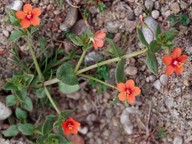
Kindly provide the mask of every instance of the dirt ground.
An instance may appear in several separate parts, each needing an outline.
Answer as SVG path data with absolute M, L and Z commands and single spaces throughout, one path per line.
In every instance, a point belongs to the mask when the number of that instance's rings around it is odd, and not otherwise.
M 126 105 L 120 102 L 113 106 L 111 104 L 116 92 L 108 88 L 106 92 L 98 93 L 96 88 L 90 86 L 88 80 L 84 80 L 81 84 L 81 90 L 73 94 L 64 95 L 58 92 L 57 88 L 53 87 L 52 94 L 60 109 L 72 109 L 77 106 L 77 111 L 71 115 L 81 123 L 81 127 L 78 135 L 71 136 L 67 137 L 76 144 L 192 144 L 192 21 L 192 0 L 102 0 L 106 7 L 105 11 L 100 13 L 94 0 L 71 0 L 74 5 L 77 3 L 81 7 L 77 9 L 70 6 L 66 1 L 62 4 L 57 3 L 56 0 L 23 0 L 23 3 L 30 3 L 41 8 L 43 12 L 41 18 L 43 25 L 40 29 L 38 36 L 48 39 L 47 48 L 51 50 L 60 46 L 65 50 L 70 50 L 74 46 L 65 36 L 63 31 L 66 25 L 65 20 L 69 12 L 74 13 L 70 18 L 67 26 L 74 34 L 80 34 L 85 31 L 86 26 L 82 19 L 83 11 L 86 7 L 89 11 L 88 22 L 93 31 L 101 29 L 106 32 L 111 34 L 115 42 L 129 53 L 143 48 L 143 45 L 138 41 L 135 28 L 139 15 L 151 15 L 160 25 L 164 31 L 172 27 L 176 28 L 179 32 L 178 36 L 173 40 L 176 47 L 181 47 L 184 53 L 188 55 L 188 60 L 185 64 L 185 70 L 182 74 L 178 76 L 174 74 L 170 76 L 165 76 L 164 71 L 165 67 L 161 59 L 164 54 L 162 50 L 157 56 L 159 65 L 159 70 L 158 75 L 152 74 L 148 69 L 145 63 L 145 55 L 141 55 L 137 57 L 131 58 L 126 60 L 125 72 L 127 79 L 134 79 L 136 84 L 141 88 L 142 92 L 137 98 L 136 104 L 130 105 Z M 12 56 L 11 50 L 13 45 L 7 44 L 7 40 L 13 29 L 11 25 L 6 19 L 6 8 L 13 2 L 8 0 L 0 1 L 0 50 L 3 54 L 0 53 L 0 86 L 2 87 L 5 82 L 5 79 L 11 76 L 14 69 L 19 68 L 11 62 Z M 171 26 L 169 19 L 170 14 L 177 15 L 183 13 L 188 15 L 190 19 L 190 23 L 186 26 L 179 24 Z M 42 112 L 47 114 L 54 113 L 53 109 L 49 108 L 43 111 L 38 111 L 38 104 L 30 114 L 32 122 L 35 116 Z M 23 140 L 27 137 L 20 138 L 16 137 L 11 140 L 16 142 L 0 140 L 0 144 L 15 143 L 19 144 L 30 143 Z M 29 56 L 28 48 L 22 40 L 18 43 L 24 58 Z M 110 66 L 108 71 L 109 75 L 109 81 L 114 84 L 113 70 L 115 66 Z M 4 102 L 8 92 L 0 90 L 0 100 Z M 0 121 L 0 130 L 5 130 L 8 126 L 7 121 Z M 104 58 L 107 53 L 101 49 L 95 52 Z M 93 52 L 92 49 L 89 53 Z

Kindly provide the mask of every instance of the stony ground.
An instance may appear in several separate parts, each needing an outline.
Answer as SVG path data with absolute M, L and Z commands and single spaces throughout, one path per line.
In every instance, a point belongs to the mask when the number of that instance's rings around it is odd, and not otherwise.
M 90 88 L 86 80 L 81 85 L 82 89 L 74 94 L 70 95 L 59 94 L 58 91 L 53 89 L 55 93 L 55 98 L 58 102 L 60 109 L 69 109 L 77 106 L 77 111 L 71 116 L 79 121 L 82 125 L 78 135 L 68 137 L 76 144 L 168 144 L 192 144 L 192 63 L 192 23 L 187 26 L 179 25 L 173 26 L 179 30 L 179 34 L 174 41 L 175 45 L 182 48 L 184 52 L 190 57 L 185 65 L 185 71 L 181 76 L 172 75 L 168 77 L 164 73 L 164 66 L 161 60 L 163 53 L 159 53 L 158 57 L 159 67 L 159 75 L 154 75 L 150 72 L 145 64 L 145 56 L 143 55 L 133 58 L 127 60 L 125 71 L 127 79 L 134 79 L 136 83 L 142 90 L 142 94 L 137 99 L 136 104 L 128 106 L 120 102 L 114 106 L 109 105 L 116 93 L 110 90 L 101 94 L 96 93 L 96 88 Z M 95 4 L 91 4 L 91 0 L 88 5 L 87 0 L 71 0 L 81 6 L 78 10 L 70 6 L 65 2 L 63 6 L 52 0 L 23 0 L 24 3 L 32 3 L 36 6 L 41 7 L 43 11 L 42 16 L 43 26 L 38 36 L 48 38 L 48 48 L 52 49 L 62 45 L 62 49 L 69 50 L 74 45 L 65 38 L 62 31 L 66 29 L 66 20 L 68 12 L 74 13 L 72 17 L 68 20 L 69 26 L 75 34 L 80 34 L 84 32 L 86 28 L 85 24 L 82 20 L 82 13 L 84 8 L 89 9 L 90 13 L 88 18 L 88 22 L 93 30 L 102 29 L 109 33 L 113 33 L 113 38 L 115 42 L 129 53 L 130 52 L 143 48 L 136 38 L 135 28 L 139 15 L 151 15 L 160 25 L 163 30 L 168 30 L 171 26 L 168 17 L 172 14 L 177 15 L 180 13 L 186 13 L 192 22 L 192 18 L 192 0 L 103 0 L 107 9 L 103 12 L 99 12 Z M 17 67 L 10 60 L 12 59 L 11 48 L 13 46 L 7 44 L 7 39 L 14 28 L 6 21 L 6 9 L 12 2 L 8 0 L 0 0 L 0 44 L 0 87 L 4 84 L 6 78 L 11 76 L 11 71 Z M 19 45 L 24 56 L 28 56 L 28 49 L 22 41 L 17 45 Z M 0 144 L 5 144 L 14 143 L 21 144 L 28 143 L 21 139 L 17 142 L 13 140 L 9 142 L 2 139 Z M 92 52 L 91 57 L 103 56 L 105 52 L 101 51 Z M 8 126 L 6 122 L 0 121 L 0 129 L 4 131 Z M 109 70 L 110 82 L 113 83 L 113 67 Z M 2 90 L 0 94 L 2 96 L 0 100 L 4 102 L 7 94 Z M 39 111 L 34 111 L 31 115 L 38 115 Z M 45 113 L 53 112 L 50 108 Z

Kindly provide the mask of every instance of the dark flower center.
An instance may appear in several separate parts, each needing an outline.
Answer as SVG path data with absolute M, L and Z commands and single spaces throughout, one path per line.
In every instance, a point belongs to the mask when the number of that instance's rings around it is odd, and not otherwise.
M 126 89 L 126 95 L 130 95 L 131 94 L 131 90 L 130 89 Z
M 182 63 L 177 60 L 173 60 L 172 65 L 177 67 L 179 68 L 184 64 Z
M 73 129 L 74 126 L 73 125 L 70 121 L 69 123 L 67 123 L 68 130 L 69 128 L 70 130 Z

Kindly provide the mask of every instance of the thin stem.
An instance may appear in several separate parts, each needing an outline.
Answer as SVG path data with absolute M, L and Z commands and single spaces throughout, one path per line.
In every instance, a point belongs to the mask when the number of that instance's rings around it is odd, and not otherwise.
M 39 76 L 41 80 L 44 80 L 44 77 L 42 73 L 38 63 L 34 52 L 32 46 L 31 42 L 28 36 L 26 39 L 26 41 L 29 47 L 30 51 L 31 54 L 35 65 L 35 67 Z M 44 89 L 47 96 L 49 100 L 58 114 L 59 115 L 61 115 L 61 113 L 54 102 L 46 86 L 44 86 Z
M 44 78 L 38 63 L 34 52 L 32 46 L 31 42 L 28 36 L 26 37 L 26 41 L 29 47 L 30 51 L 31 54 L 36 68 L 38 74 L 41 80 L 44 81 Z
M 61 113 L 59 109 L 57 107 L 50 94 L 46 86 L 45 85 L 44 89 L 47 96 L 52 105 L 58 114 L 59 115 L 61 115 Z
M 114 58 L 104 61 L 101 62 L 90 66 L 82 69 L 76 72 L 76 75 L 80 75 L 80 74 L 90 70 L 98 67 L 104 65 L 119 61 L 120 59 L 124 59 L 136 56 L 146 52 L 147 49 L 145 49 L 135 52 L 133 52 L 133 53 L 122 56 L 121 58 L 119 57 Z M 44 84 L 45 86 L 50 85 L 56 83 L 57 83 L 60 81 L 56 78 L 49 80 L 44 82 Z
M 144 50 L 137 51 L 130 54 L 127 54 L 121 57 L 118 57 L 114 58 L 104 61 L 101 62 L 90 66 L 82 69 L 78 71 L 77 72 L 76 74 L 78 75 L 87 71 L 98 67 L 104 65 L 119 61 L 120 59 L 124 59 L 136 56 L 146 52 L 146 49 L 142 49 Z
M 84 50 L 75 68 L 74 72 L 76 73 L 78 70 L 81 64 L 86 53 L 86 51 Z
M 53 84 L 58 83 L 60 80 L 56 78 L 49 80 L 44 82 L 44 86 L 50 85 Z
M 114 89 L 118 89 L 116 87 L 103 81 L 89 75 L 81 74 L 78 75 L 92 80 L 93 80 L 105 85 Z

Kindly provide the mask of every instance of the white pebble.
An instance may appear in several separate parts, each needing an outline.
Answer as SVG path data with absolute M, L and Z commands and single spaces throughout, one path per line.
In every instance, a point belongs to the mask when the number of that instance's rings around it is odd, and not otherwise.
M 158 18 L 160 14 L 158 10 L 153 10 L 151 13 L 151 14 L 154 19 L 158 19 Z

